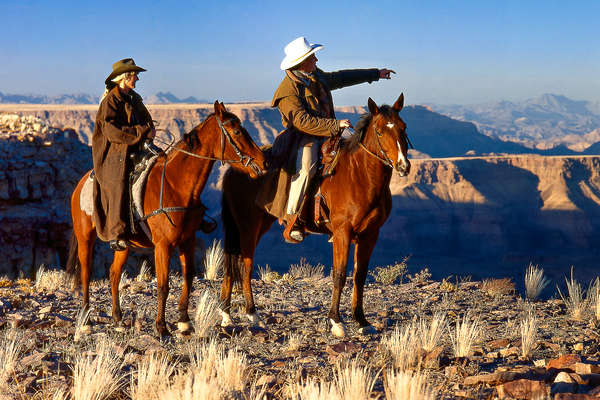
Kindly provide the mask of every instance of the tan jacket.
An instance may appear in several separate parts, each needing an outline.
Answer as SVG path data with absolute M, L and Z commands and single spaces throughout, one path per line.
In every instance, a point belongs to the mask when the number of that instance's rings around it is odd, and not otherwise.
M 103 240 L 112 240 L 126 233 L 127 221 L 128 178 L 129 168 L 129 155 L 135 146 L 146 138 L 153 128 L 152 118 L 142 102 L 142 98 L 135 91 L 130 91 L 128 95 L 124 95 L 116 85 L 101 102 L 96 117 L 96 121 L 92 138 L 92 152 L 95 175 L 94 188 L 94 213 L 93 217 L 98 236 Z
M 268 174 L 257 198 L 257 204 L 263 207 L 271 214 L 281 218 L 285 215 L 285 210 L 291 177 L 295 172 L 296 158 L 299 146 L 299 140 L 302 134 L 323 137 L 328 137 L 340 133 L 341 129 L 333 111 L 333 100 L 331 94 L 331 90 L 367 82 L 379 81 L 379 69 L 363 69 L 345 70 L 327 73 L 318 68 L 314 75 L 316 80 L 320 83 L 325 92 L 323 96 L 303 84 L 300 80 L 293 79 L 288 72 L 274 93 L 271 106 L 279 109 L 283 125 L 286 129 L 280 133 L 273 144 L 272 153 L 274 159 L 273 164 L 282 167 L 280 171 Z

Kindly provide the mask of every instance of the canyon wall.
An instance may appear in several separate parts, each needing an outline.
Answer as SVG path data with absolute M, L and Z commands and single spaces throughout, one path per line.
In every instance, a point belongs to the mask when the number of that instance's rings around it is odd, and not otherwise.
M 501 143 L 479 134 L 472 124 L 453 120 L 421 107 L 407 107 L 401 114 L 407 122 L 412 141 L 422 153 L 412 152 L 412 171 L 407 178 L 394 177 L 391 184 L 394 204 L 391 216 L 382 229 L 372 260 L 372 266 L 389 264 L 410 255 L 409 268 L 412 272 L 428 266 L 437 278 L 451 275 L 471 275 L 478 278 L 489 276 L 512 276 L 518 279 L 529 262 L 538 263 L 552 277 L 560 281 L 571 265 L 584 278 L 595 276 L 597 255 L 596 244 L 600 238 L 600 179 L 598 172 L 600 156 L 545 156 L 525 155 L 438 158 L 450 154 L 456 155 L 502 152 Z M 0 274 L 27 273 L 42 262 L 56 264 L 65 252 L 70 228 L 69 196 L 78 179 L 91 165 L 90 139 L 96 110 L 95 106 L 60 106 L 0 105 L 0 117 L 11 115 L 36 127 L 0 126 L 0 164 Z M 310 262 L 331 265 L 331 246 L 323 236 L 310 236 L 302 245 L 286 245 L 281 238 L 281 227 L 275 226 L 262 240 L 256 254 L 257 265 L 269 264 L 273 269 L 284 270 L 304 256 Z M 150 105 L 150 111 L 159 124 L 161 141 L 171 141 L 188 131 L 212 112 L 212 105 Z M 281 127 L 278 112 L 263 104 L 234 104 L 227 107 L 239 116 L 256 141 L 261 144 L 270 143 Z M 220 168 L 216 168 L 203 195 L 203 201 L 210 206 L 209 214 L 219 219 L 220 197 L 217 183 Z M 101 277 L 110 261 L 110 254 L 99 245 L 99 257 L 95 260 L 98 273 Z M 359 107 L 337 109 L 338 117 L 356 119 L 365 110 Z M 223 235 L 219 228 L 212 236 L 198 236 L 206 242 Z M 422 158 L 434 154 L 437 158 Z

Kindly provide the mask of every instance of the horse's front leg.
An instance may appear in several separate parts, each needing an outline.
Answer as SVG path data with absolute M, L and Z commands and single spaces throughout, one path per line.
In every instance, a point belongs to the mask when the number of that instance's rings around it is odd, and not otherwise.
M 251 280 L 253 269 L 253 256 L 244 256 L 242 264 L 243 268 L 241 276 L 242 280 L 242 288 L 245 300 L 245 307 L 246 315 L 249 320 L 252 324 L 257 324 L 259 320 L 257 315 L 252 292 L 251 284 Z
M 350 241 L 350 232 L 348 228 L 344 230 L 334 230 L 333 249 L 333 268 L 332 272 L 333 286 L 331 306 L 328 316 L 332 325 L 331 331 L 334 336 L 343 337 L 346 335 L 346 330 L 341 320 L 339 313 L 339 307 L 341 295 L 343 289 L 346 281 L 346 271 Z
M 118 327 L 122 319 L 122 313 L 119 296 L 119 287 L 122 271 L 129 254 L 129 250 L 128 248 L 122 251 L 114 251 L 113 261 L 110 268 L 110 278 L 112 301 L 112 314 L 114 323 Z
M 378 238 L 379 230 L 367 234 L 363 234 L 359 237 L 355 246 L 354 262 L 353 283 L 352 313 L 354 319 L 360 324 L 359 332 L 362 334 L 373 333 L 373 328 L 365 317 L 363 307 L 363 301 L 364 287 L 368 270 L 369 260 Z
M 194 254 L 195 252 L 195 235 L 193 235 L 188 239 L 179 245 L 180 256 L 179 257 L 182 269 L 183 285 L 178 307 L 179 315 L 179 321 L 177 325 L 179 332 L 186 332 L 191 330 L 191 326 L 188 311 L 190 293 L 192 288 L 193 278 L 195 274 Z
M 157 332 L 160 337 L 171 336 L 166 326 L 165 317 L 165 311 L 166 303 L 169 291 L 169 262 L 172 249 L 168 244 L 158 243 L 160 244 L 155 245 L 155 269 L 157 282 L 158 302 L 158 306 L 157 315 L 155 323 L 155 327 Z

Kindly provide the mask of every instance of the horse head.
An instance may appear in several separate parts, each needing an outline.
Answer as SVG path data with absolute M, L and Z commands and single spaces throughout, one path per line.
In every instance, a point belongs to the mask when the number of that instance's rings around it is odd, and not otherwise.
M 262 151 L 253 140 L 237 116 L 226 109 L 222 102 L 215 101 L 214 106 L 215 116 L 221 136 L 220 159 L 229 161 L 233 167 L 242 170 L 250 175 L 251 178 L 256 178 L 266 172 L 266 159 Z
M 402 93 L 392 107 L 385 105 L 378 107 L 376 103 L 370 98 L 368 100 L 368 107 L 372 117 L 370 127 L 374 132 L 375 147 L 377 148 L 377 155 L 383 163 L 397 171 L 401 177 L 409 174 L 411 165 L 408 159 L 409 140 L 406 131 L 406 124 L 398 115 L 403 107 L 404 101 L 404 97 Z

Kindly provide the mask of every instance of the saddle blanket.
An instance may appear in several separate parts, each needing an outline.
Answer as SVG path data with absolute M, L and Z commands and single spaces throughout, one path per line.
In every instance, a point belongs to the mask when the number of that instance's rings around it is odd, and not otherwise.
M 143 197 L 145 185 L 149 174 L 158 156 L 153 156 L 146 161 L 146 165 L 140 173 L 138 177 L 134 182 L 131 189 L 133 204 L 133 210 L 135 218 L 141 228 L 150 240 L 152 240 L 152 236 L 146 221 L 139 221 L 144 216 Z M 93 192 L 93 185 L 94 175 L 92 171 L 83 185 L 80 195 L 80 207 L 87 215 L 91 217 L 94 211 Z

